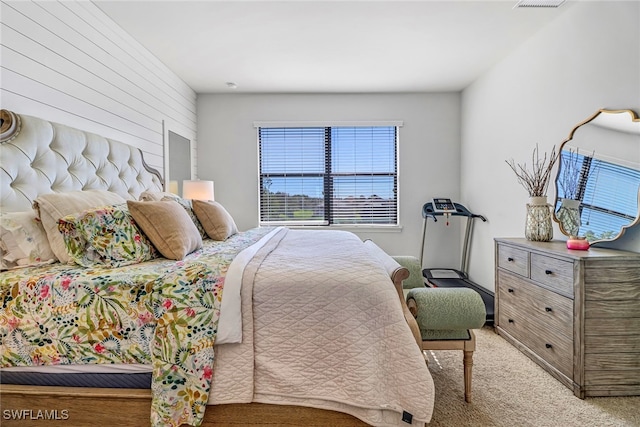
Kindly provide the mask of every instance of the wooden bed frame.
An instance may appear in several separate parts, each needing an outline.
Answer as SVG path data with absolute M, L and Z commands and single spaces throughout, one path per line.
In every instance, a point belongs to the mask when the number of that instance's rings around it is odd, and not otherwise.
M 151 390 L 11 385 L 0 385 L 0 424 L 8 426 L 29 426 L 40 421 L 40 425 L 101 425 L 136 426 L 149 425 L 151 406 Z M 207 407 L 203 425 L 208 426 L 240 425 L 249 426 L 270 425 L 287 426 L 334 426 L 339 427 L 368 425 L 355 417 L 344 413 L 308 407 L 254 403 L 244 404 L 212 405 Z M 409 277 L 409 270 L 398 265 L 389 255 L 377 253 L 381 259 L 396 289 L 405 318 L 410 327 L 417 345 L 421 349 L 421 339 L 418 325 L 408 308 L 404 296 L 402 282 Z M 3 109 L 0 113 L 0 130 L 2 143 L 12 141 L 20 130 L 20 116 Z M 161 186 L 160 177 L 152 177 L 154 184 Z M 157 173 L 146 166 L 143 159 L 140 159 L 145 167 L 152 175 Z
M 6 426 L 31 426 L 40 421 L 46 420 L 46 426 L 93 425 L 111 425 L 125 427 L 137 427 L 149 424 L 151 405 L 151 391 L 140 389 L 123 389 L 10 385 L 0 385 L 1 425 Z M 351 415 L 334 411 L 301 406 L 248 403 L 242 404 L 208 405 L 202 426 L 267 426 L 360 427 L 369 425 Z M 391 271 L 387 269 L 398 294 L 406 321 L 409 325 L 418 346 L 422 345 L 419 328 L 405 301 L 402 282 L 409 277 L 409 270 L 404 267 L 397 267 Z
M 81 388 L 65 387 L 44 387 L 4 385 L 0 394 L 3 426 L 33 426 L 38 418 L 42 425 L 53 426 L 107 425 L 125 427 L 138 427 L 150 424 L 151 390 Z M 368 426 L 364 422 L 350 415 L 338 412 L 306 407 L 251 403 L 207 406 L 202 426 L 272 426 L 355 427 Z M 16 410 L 23 419 L 18 421 L 17 415 L 11 419 Z

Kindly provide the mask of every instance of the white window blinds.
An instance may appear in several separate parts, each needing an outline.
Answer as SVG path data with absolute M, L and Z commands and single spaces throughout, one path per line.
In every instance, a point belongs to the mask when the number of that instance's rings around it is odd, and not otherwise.
M 258 127 L 260 157 L 260 224 L 273 224 L 329 225 L 340 224 L 397 225 L 398 190 L 397 167 L 397 126 L 328 126 L 324 127 Z

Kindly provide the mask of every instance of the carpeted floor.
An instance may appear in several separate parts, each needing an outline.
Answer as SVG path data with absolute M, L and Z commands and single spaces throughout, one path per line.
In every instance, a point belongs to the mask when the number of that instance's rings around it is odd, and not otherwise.
M 633 427 L 640 426 L 640 396 L 628 397 L 604 397 L 579 399 L 568 389 L 489 328 L 477 331 L 477 348 L 474 355 L 472 403 L 465 403 L 461 351 L 437 351 L 428 353 L 429 365 L 435 384 L 436 395 L 434 412 L 430 427 L 498 426 L 511 427 L 571 427 Z

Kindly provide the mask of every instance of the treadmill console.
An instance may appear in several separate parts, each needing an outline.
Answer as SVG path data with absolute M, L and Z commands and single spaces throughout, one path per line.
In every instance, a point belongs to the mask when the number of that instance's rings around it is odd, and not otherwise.
M 434 198 L 432 202 L 434 213 L 451 213 L 456 212 L 456 208 L 453 202 L 448 198 Z

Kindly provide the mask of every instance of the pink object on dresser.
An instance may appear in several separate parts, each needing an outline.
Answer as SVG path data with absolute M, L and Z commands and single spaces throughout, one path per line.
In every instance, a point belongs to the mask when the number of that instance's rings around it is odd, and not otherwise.
M 589 242 L 583 237 L 579 238 L 580 237 L 575 237 L 571 236 L 567 241 L 567 247 L 568 249 L 577 250 L 588 250 L 590 246 Z

